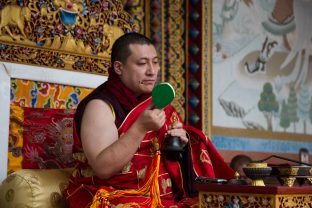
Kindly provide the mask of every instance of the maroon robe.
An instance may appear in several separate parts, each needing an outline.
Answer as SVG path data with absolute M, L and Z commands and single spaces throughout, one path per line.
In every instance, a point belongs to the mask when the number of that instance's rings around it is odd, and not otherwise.
M 224 161 L 211 142 L 202 132 L 190 126 L 182 127 L 187 131 L 189 138 L 189 146 L 187 144 L 189 164 L 192 164 L 192 168 L 182 167 L 180 161 L 168 159 L 166 155 L 162 153 L 161 149 L 165 138 L 166 128 L 174 122 L 178 121 L 183 122 L 172 106 L 167 106 L 164 110 L 167 118 L 164 126 L 157 131 L 147 133 L 136 153 L 131 160 L 120 173 L 106 180 L 102 180 L 95 176 L 92 170 L 88 165 L 87 161 L 82 151 L 81 143 L 79 137 L 81 120 L 85 106 L 91 99 L 101 99 L 113 106 L 116 117 L 116 125 L 118 128 L 119 135 L 128 130 L 128 129 L 149 104 L 152 98 L 145 99 L 150 95 L 145 95 L 138 99 L 134 95 L 131 91 L 124 86 L 118 78 L 114 75 L 109 77 L 108 81 L 98 88 L 80 103 L 77 110 L 75 120 L 76 124 L 75 149 L 76 154 L 74 155 L 77 160 L 77 167 L 71 178 L 68 186 L 64 193 L 69 203 L 69 207 L 89 207 L 95 197 L 96 193 L 100 194 L 103 190 L 109 197 L 98 196 L 102 199 L 108 200 L 108 203 L 115 205 L 122 204 L 128 204 L 134 207 L 150 207 L 153 200 L 158 197 L 160 200 L 159 204 L 168 207 L 175 205 L 181 207 L 192 205 L 197 203 L 197 199 L 192 199 L 189 188 L 193 181 L 188 182 L 184 179 L 190 176 L 189 172 L 194 176 L 204 176 L 214 178 L 223 178 L 228 179 L 233 178 L 234 172 Z M 151 189 L 152 194 L 146 193 L 142 194 L 140 190 L 151 176 L 151 173 L 155 167 L 156 155 L 159 162 L 153 184 L 148 186 L 157 186 L 157 197 Z M 117 190 L 127 190 L 126 192 Z

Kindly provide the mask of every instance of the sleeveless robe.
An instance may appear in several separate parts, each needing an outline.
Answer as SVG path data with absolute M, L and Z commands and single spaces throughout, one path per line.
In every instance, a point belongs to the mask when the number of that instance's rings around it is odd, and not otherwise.
M 74 137 L 74 157 L 77 161 L 77 165 L 64 192 L 66 198 L 70 207 L 88 207 L 92 205 L 94 207 L 104 207 L 107 205 L 127 205 L 130 207 L 151 207 L 155 205 L 167 207 L 175 206 L 182 207 L 188 207 L 198 203 L 196 195 L 198 193 L 194 189 L 193 179 L 197 176 L 203 176 L 229 179 L 234 177 L 234 171 L 226 164 L 221 156 L 213 146 L 211 142 L 201 131 L 190 126 L 183 127 L 187 132 L 189 138 L 189 142 L 183 154 L 184 160 L 174 160 L 170 157 L 161 151 L 165 139 L 166 127 L 177 121 L 183 122 L 179 115 L 171 105 L 167 106 L 164 110 L 166 114 L 166 121 L 163 127 L 157 131 L 148 132 L 142 142 L 137 151 L 133 157 L 120 173 L 115 175 L 108 179 L 104 180 L 97 177 L 89 165 L 85 156 L 84 156 L 80 139 L 80 127 L 83 113 L 88 102 L 94 99 L 98 99 L 102 100 L 111 106 L 115 115 L 115 123 L 118 129 L 119 136 L 128 130 L 128 129 L 149 104 L 151 100 L 150 94 L 136 98 L 130 90 L 126 88 L 116 76 L 110 76 L 107 82 L 98 87 L 83 100 L 79 105 L 75 114 Z M 142 190 L 151 176 L 153 171 L 154 176 L 153 183 L 149 183 L 147 189 Z M 159 164 L 155 166 L 156 156 Z M 157 166 L 157 172 L 153 169 Z M 102 203 L 91 203 L 97 201 Z M 103 204 L 103 200 L 107 202 Z

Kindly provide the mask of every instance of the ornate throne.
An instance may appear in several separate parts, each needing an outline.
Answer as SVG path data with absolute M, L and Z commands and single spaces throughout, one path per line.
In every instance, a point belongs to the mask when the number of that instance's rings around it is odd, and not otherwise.
M 66 207 L 65 199 L 61 195 L 73 167 L 72 146 L 73 148 L 72 131 L 73 114 L 78 103 L 94 88 L 106 80 L 112 43 L 123 34 L 131 31 L 142 32 L 142 26 L 129 13 L 124 11 L 124 1 L 111 1 L 57 0 L 43 1 L 39 0 L 9 1 L 0 1 L 0 62 L 0 107 L 1 116 L 0 143 L 0 179 L 2 183 L 0 187 L 0 207 Z

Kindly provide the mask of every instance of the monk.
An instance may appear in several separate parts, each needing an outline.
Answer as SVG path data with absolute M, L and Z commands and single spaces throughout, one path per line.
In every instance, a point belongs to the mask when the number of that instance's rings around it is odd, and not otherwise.
M 196 176 L 230 179 L 234 177 L 234 171 L 225 163 L 223 159 L 213 146 L 210 140 L 199 130 L 193 127 L 184 125 L 182 119 L 171 105 L 159 110 L 152 104 L 151 93 L 155 85 L 160 67 L 158 54 L 150 39 L 138 33 L 128 33 L 117 39 L 113 45 L 108 80 L 97 88 L 79 103 L 75 116 L 74 136 L 75 141 L 74 148 L 74 157 L 77 161 L 77 165 L 64 192 L 70 208 L 95 207 L 190 207 L 198 204 L 197 193 L 193 183 Z M 184 148 L 183 153 L 163 152 L 164 142 L 170 136 L 178 136 Z

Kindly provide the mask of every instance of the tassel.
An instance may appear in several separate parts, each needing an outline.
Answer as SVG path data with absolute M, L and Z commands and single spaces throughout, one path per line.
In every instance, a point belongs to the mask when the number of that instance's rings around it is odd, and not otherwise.
M 99 189 L 96 193 L 96 194 L 93 198 L 92 204 L 91 204 L 90 208 L 109 208 L 110 203 L 109 202 L 106 198 L 107 197 L 109 192 L 107 192 L 107 191 L 103 189 Z
M 153 208 L 162 208 L 163 206 L 161 203 L 160 194 L 159 190 L 158 177 L 160 162 L 160 152 L 161 151 L 157 150 L 151 164 L 150 164 L 149 168 L 146 173 L 147 174 L 145 175 L 150 177 L 145 177 L 143 184 L 140 188 L 136 189 L 117 190 L 110 192 L 107 190 L 105 190 L 105 187 L 101 187 L 96 193 L 93 199 L 92 206 L 91 204 L 90 208 L 108 208 L 110 204 L 109 201 L 126 195 L 141 196 L 150 195 L 151 199 L 150 207 Z M 128 204 L 132 204 L 134 203 L 130 203 Z
M 152 173 L 151 174 L 150 194 L 151 198 L 151 207 L 163 207 L 163 205 L 161 203 L 159 188 L 158 177 L 159 170 L 160 164 L 160 153 L 161 152 L 157 151 L 153 160 L 153 162 L 156 164 L 151 163 L 154 164 L 150 167 L 155 167 Z

